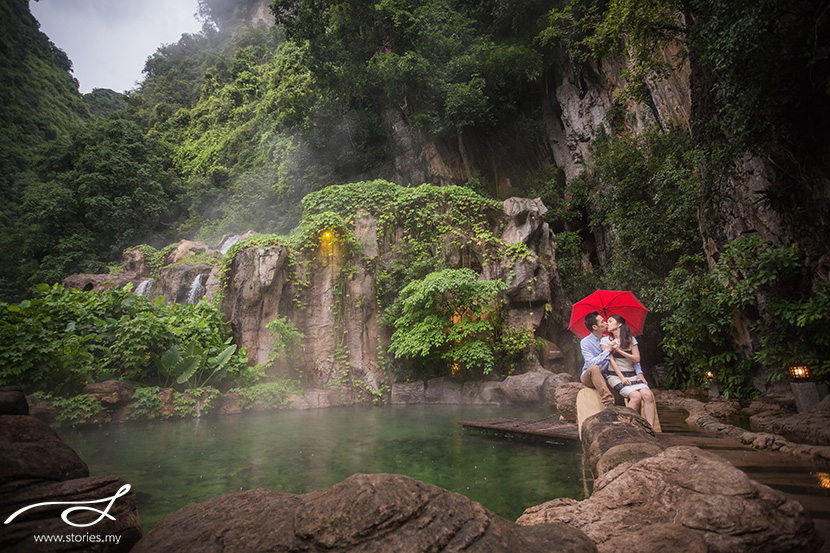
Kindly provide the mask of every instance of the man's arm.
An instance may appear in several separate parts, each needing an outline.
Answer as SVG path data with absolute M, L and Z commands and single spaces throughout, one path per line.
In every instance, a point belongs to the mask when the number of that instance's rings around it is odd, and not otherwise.
M 583 358 L 585 359 L 585 363 L 583 369 L 592 365 L 600 365 L 605 363 L 608 359 L 610 355 L 610 350 L 603 351 L 601 347 L 598 343 L 593 343 L 590 341 L 585 340 L 581 342 L 581 347 Z

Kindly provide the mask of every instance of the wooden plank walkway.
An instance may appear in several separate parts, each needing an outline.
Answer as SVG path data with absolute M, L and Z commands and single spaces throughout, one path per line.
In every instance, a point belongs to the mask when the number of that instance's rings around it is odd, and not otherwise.
M 469 421 L 461 421 L 460 423 L 463 427 L 517 437 L 540 439 L 547 441 L 568 442 L 579 442 L 577 424 L 562 422 L 549 418 L 534 420 L 515 418 L 492 418 Z

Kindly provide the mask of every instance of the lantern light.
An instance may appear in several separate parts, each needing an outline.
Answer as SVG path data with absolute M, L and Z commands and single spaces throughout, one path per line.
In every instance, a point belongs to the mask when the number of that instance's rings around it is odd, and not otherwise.
M 789 371 L 790 375 L 793 380 L 805 380 L 810 378 L 808 366 L 790 366 Z

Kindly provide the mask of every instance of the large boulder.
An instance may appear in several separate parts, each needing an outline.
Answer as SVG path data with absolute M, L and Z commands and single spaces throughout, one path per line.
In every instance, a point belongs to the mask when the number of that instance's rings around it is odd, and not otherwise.
M 672 447 L 657 455 L 643 459 L 631 465 L 620 465 L 606 473 L 597 480 L 590 498 L 580 502 L 568 499 L 558 499 L 529 509 L 517 520 L 519 524 L 543 524 L 561 521 L 581 530 L 594 540 L 602 553 L 638 551 L 705 551 L 709 553 L 805 551 L 818 552 L 822 541 L 815 532 L 810 516 L 798 502 L 781 493 L 751 480 L 746 474 L 715 455 L 692 447 Z M 677 549 L 682 542 L 690 549 Z
M 378 474 L 373 475 L 357 474 L 334 486 L 303 495 L 297 495 L 260 489 L 236 493 L 188 506 L 165 518 L 136 545 L 132 553 L 196 552 L 207 551 L 220 553 L 267 551 L 282 552 L 297 551 L 333 553 L 351 551 L 368 553 L 441 551 L 488 552 L 514 551 L 526 553 L 555 551 L 584 552 L 597 551 L 592 542 L 581 532 L 560 523 L 535 526 L 520 526 L 497 516 L 464 496 L 400 475 Z
M 36 551 L 71 551 L 128 552 L 141 536 L 136 496 L 122 479 L 110 476 L 89 477 L 88 465 L 44 423 L 30 416 L 2 415 L 0 419 L 0 503 L 3 507 L 4 519 L 3 531 L 0 535 L 0 550 L 21 552 Z M 117 543 L 74 541 L 67 536 L 79 534 L 110 535 L 117 539 Z M 47 547 L 34 541 L 34 535 L 48 536 L 52 540 Z M 78 525 L 96 523 L 88 528 L 70 525 L 63 520 L 63 514 L 72 523 Z M 98 512 L 93 512 L 89 503 L 113 498 L 111 502 L 101 502 L 94 507 Z M 84 504 L 89 508 L 67 512 L 71 507 Z M 112 518 L 100 518 L 103 510 Z M 45 504 L 33 509 L 26 508 L 38 504 Z
M 20 386 L 0 386 L 0 415 L 29 415 L 29 406 L 24 393 Z
M 501 388 L 507 403 L 526 404 L 537 404 L 542 402 L 543 398 L 543 386 L 546 380 L 551 376 L 550 372 L 543 370 L 508 376 L 503 382 Z
M 64 443 L 54 431 L 45 423 L 33 417 L 14 415 L 0 415 L 0 484 L 25 480 L 39 480 L 60 481 L 89 476 L 88 467 L 68 445 Z

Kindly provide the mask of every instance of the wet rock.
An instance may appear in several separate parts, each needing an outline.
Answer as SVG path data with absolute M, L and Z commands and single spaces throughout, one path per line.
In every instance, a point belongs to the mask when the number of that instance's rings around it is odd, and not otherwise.
M 29 415 L 29 406 L 24 393 L 20 386 L 2 386 L 0 389 L 0 415 Z
M 132 553 L 196 551 L 234 552 L 271 551 L 345 552 L 434 551 L 494 552 L 499 551 L 548 552 L 555 543 L 557 551 L 587 552 L 596 551 L 594 545 L 580 532 L 563 524 L 547 524 L 534 527 L 523 527 L 499 517 L 464 496 L 404 476 L 383 474 L 368 475 L 357 474 L 334 486 L 303 495 L 298 495 L 257 489 L 221 497 L 186 507 L 165 518 L 136 545 Z
M 425 391 L 425 403 L 457 404 L 461 403 L 462 395 L 462 384 L 445 378 L 438 378 L 427 381 Z
M 58 409 L 52 405 L 51 401 L 44 399 L 31 396 L 27 396 L 27 402 L 29 406 L 29 415 L 49 425 L 54 423 L 59 413 Z
M 105 518 L 88 528 L 80 528 L 66 524 L 61 516 L 70 505 L 51 505 L 25 511 L 16 517 L 9 525 L 5 525 L 0 536 L 0 550 L 11 552 L 43 552 L 84 551 L 105 553 L 127 553 L 142 536 L 135 493 L 131 490 L 127 494 L 117 498 L 107 512 L 114 520 Z M 116 496 L 121 488 L 128 483 L 114 476 L 98 476 L 74 479 L 60 482 L 37 482 L 18 488 L 0 487 L 0 501 L 10 513 L 33 504 L 48 502 L 89 502 Z M 42 543 L 34 543 L 34 534 L 60 536 L 91 534 L 117 537 L 119 543 L 105 543 L 77 542 L 51 543 L 47 550 Z M 99 518 L 99 513 L 84 511 L 69 514 L 68 519 L 76 524 L 88 524 Z M 104 510 L 106 503 L 94 505 L 95 509 Z
M 620 465 L 606 473 L 595 482 L 594 491 L 590 498 L 583 501 L 554 501 L 526 510 L 517 522 L 521 524 L 565 522 L 583 531 L 596 542 L 602 553 L 649 550 L 631 546 L 633 537 L 643 537 L 643 547 L 647 547 L 650 535 L 643 525 L 672 525 L 677 532 L 672 538 L 665 528 L 655 537 L 667 546 L 664 551 L 676 550 L 668 545 L 674 539 L 698 550 L 701 538 L 710 553 L 795 551 L 814 552 L 819 550 L 821 543 L 809 516 L 800 504 L 786 495 L 750 480 L 746 474 L 714 455 L 693 447 L 672 447 L 659 454 L 631 464 Z
M 166 302 L 185 304 L 189 302 L 189 298 L 194 282 L 198 277 L 204 286 L 214 267 L 206 264 L 198 264 L 194 265 L 179 265 L 161 268 L 158 277 L 153 289 L 154 296 L 163 296 Z M 207 289 L 204 287 L 204 295 L 207 296 Z M 193 303 L 203 298 L 197 297 Z
M 500 405 L 505 402 L 505 396 L 502 390 L 502 382 L 488 381 L 470 381 L 463 384 L 461 398 L 463 403 L 468 404 L 491 405 Z
M 43 480 L 58 481 L 89 476 L 88 467 L 69 446 L 65 444 L 47 424 L 31 416 L 1 415 L 0 420 L 0 460 L 0 483 L 5 483 L 22 480 Z
M 560 385 L 555 388 L 554 393 L 556 409 L 559 413 L 562 420 L 573 421 L 577 421 L 577 396 L 579 392 L 585 386 L 579 382 L 568 382 Z
M 8 524 L 4 524 L 0 539 L 0 551 L 71 551 L 128 552 L 141 536 L 135 492 L 129 491 L 126 495 L 118 493 L 127 483 L 119 478 L 108 476 L 89 477 L 88 465 L 44 423 L 30 416 L 1 415 L 0 420 L 0 505 L 3 505 L 4 518 L 17 514 Z M 62 518 L 63 513 L 74 524 L 88 524 L 99 518 L 100 514 L 85 510 L 66 513 L 71 503 L 96 501 L 117 496 L 108 512 L 112 519 L 104 518 L 94 525 L 94 531 L 69 525 Z M 118 536 L 118 543 L 51 542 L 48 548 L 34 541 L 34 535 L 67 536 L 87 533 L 92 534 Z M 57 505 L 44 505 L 17 513 L 22 509 L 40 503 L 62 503 Z M 105 503 L 97 505 L 103 510 Z
M 390 404 L 417 404 L 424 403 L 425 399 L 425 386 L 423 381 L 408 383 L 396 383 L 391 386 L 391 395 Z
M 84 387 L 83 393 L 91 397 L 98 402 L 109 408 L 115 407 L 116 405 L 128 403 L 132 398 L 135 388 L 130 384 L 124 381 L 118 380 L 109 380 L 103 382 L 90 384 Z

